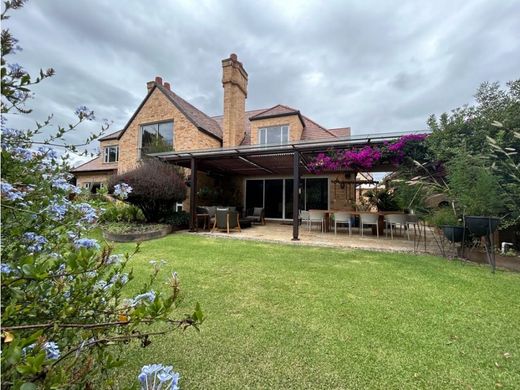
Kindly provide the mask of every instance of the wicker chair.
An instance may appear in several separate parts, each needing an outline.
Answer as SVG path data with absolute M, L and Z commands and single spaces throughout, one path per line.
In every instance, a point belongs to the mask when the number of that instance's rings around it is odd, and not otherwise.
M 218 209 L 217 207 L 216 212 L 215 219 L 212 231 L 213 232 L 218 229 L 219 230 L 226 230 L 229 235 L 231 229 L 236 229 L 240 232 L 239 214 L 235 211 L 231 211 L 228 209 Z
M 264 213 L 264 208 L 259 207 L 255 207 L 253 210 L 253 214 L 245 217 L 245 219 L 250 221 L 252 223 L 259 223 L 263 225 L 265 225 L 265 221 L 264 217 L 265 211 Z

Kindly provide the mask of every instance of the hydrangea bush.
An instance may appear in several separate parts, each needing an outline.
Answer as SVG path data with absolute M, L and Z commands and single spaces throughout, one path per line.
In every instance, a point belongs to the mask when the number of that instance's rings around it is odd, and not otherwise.
M 136 297 L 124 297 L 123 288 L 134 278 L 128 264 L 132 254 L 112 254 L 112 248 L 89 237 L 89 229 L 97 222 L 97 210 L 88 203 L 74 200 L 79 190 L 72 184 L 65 158 L 60 157 L 56 150 L 61 146 L 63 151 L 74 152 L 79 146 L 65 143 L 64 136 L 85 121 L 94 120 L 94 112 L 83 106 L 76 110 L 77 122 L 65 128 L 59 127 L 54 134 L 45 138 L 43 128 L 50 125 L 50 118 L 33 130 L 21 130 L 9 127 L 9 115 L 14 114 L 30 114 L 25 101 L 32 96 L 29 89 L 31 85 L 53 75 L 54 71 L 41 72 L 37 79 L 33 79 L 19 64 L 7 64 L 5 57 L 21 49 L 8 30 L 2 30 L 2 71 L 1 206 L 1 288 L 2 388 L 107 388 L 111 386 L 110 370 L 123 364 L 122 355 L 115 346 L 135 340 L 144 347 L 150 343 L 150 336 L 190 326 L 197 328 L 204 318 L 198 304 L 192 314 L 180 319 L 170 318 L 180 289 L 178 275 L 171 274 L 168 293 L 155 292 L 153 285 L 160 270 L 159 263 L 152 264 L 149 279 Z M 168 366 L 148 374 L 167 388 L 177 388 L 179 376 Z M 21 7 L 24 1 L 6 1 L 2 21 L 7 18 L 5 11 Z M 116 194 L 123 198 L 133 191 L 130 186 L 121 183 Z M 165 327 L 155 326 L 153 334 L 144 325 L 161 322 Z

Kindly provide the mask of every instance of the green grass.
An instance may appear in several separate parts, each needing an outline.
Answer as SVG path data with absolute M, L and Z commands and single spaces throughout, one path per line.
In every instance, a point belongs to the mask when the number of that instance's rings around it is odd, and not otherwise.
M 133 343 L 124 348 L 127 361 L 120 378 L 133 382 L 142 365 L 152 363 L 172 364 L 182 375 L 181 388 L 228 389 L 246 388 L 285 389 L 349 389 L 456 388 L 467 389 L 520 388 L 520 274 L 499 271 L 493 275 L 487 267 L 445 260 L 437 257 L 271 244 L 174 234 L 162 239 L 143 243 L 141 252 L 130 261 L 136 277 L 128 287 L 128 295 L 136 293 L 151 269 L 149 259 L 165 259 L 168 263 L 164 270 L 176 270 L 180 275 L 184 298 L 179 307 L 179 314 L 190 313 L 196 302 L 200 302 L 207 318 L 199 333 L 192 329 L 153 339 L 153 343 L 144 349 Z M 116 245 L 116 253 L 132 249 L 132 244 Z M 166 289 L 164 273 L 156 290 Z

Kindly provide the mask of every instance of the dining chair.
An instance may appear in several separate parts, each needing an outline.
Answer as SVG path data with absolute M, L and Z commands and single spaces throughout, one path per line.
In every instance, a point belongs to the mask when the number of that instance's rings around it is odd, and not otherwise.
M 401 232 L 403 228 L 407 231 L 407 236 L 409 241 L 409 232 L 406 228 L 406 215 L 404 214 L 386 214 L 385 217 L 386 236 L 388 236 L 388 227 L 390 230 L 391 238 L 393 241 L 393 234 L 394 226 L 396 230 L 398 226 L 400 231 Z
M 421 227 L 419 219 L 417 215 L 413 214 L 407 214 L 406 217 L 406 227 L 409 231 L 410 230 L 410 226 L 413 226 L 414 232 L 414 238 L 416 235 L 418 230 L 420 236 L 421 234 Z
M 304 224 L 306 224 L 308 228 L 309 227 L 310 219 L 309 211 L 305 210 L 300 210 L 299 215 L 302 226 Z
M 349 232 L 349 236 L 351 236 L 351 214 L 347 212 L 343 211 L 335 211 L 334 214 L 334 231 L 336 235 L 337 233 L 337 225 L 339 224 L 348 225 Z
M 314 223 L 320 223 L 321 225 L 321 232 L 325 231 L 324 230 L 325 216 L 325 210 L 309 210 L 309 231 L 311 231 L 313 222 Z
M 364 226 L 367 225 L 375 225 L 376 227 L 377 238 L 379 238 L 379 216 L 378 214 L 370 213 L 363 213 L 361 214 L 360 215 L 360 224 L 361 236 L 363 237 L 364 230 Z

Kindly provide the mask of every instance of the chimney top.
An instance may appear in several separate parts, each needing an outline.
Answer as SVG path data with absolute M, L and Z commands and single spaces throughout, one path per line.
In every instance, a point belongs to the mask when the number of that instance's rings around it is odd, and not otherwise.
M 163 84 L 162 77 L 158 76 L 156 76 L 155 79 L 155 83 L 161 85 Z
M 164 86 L 165 89 L 170 90 L 171 90 L 171 87 L 169 82 L 164 82 L 163 86 Z
M 237 54 L 233 53 L 230 54 L 230 59 L 234 61 L 237 61 L 238 59 Z

